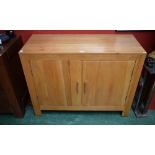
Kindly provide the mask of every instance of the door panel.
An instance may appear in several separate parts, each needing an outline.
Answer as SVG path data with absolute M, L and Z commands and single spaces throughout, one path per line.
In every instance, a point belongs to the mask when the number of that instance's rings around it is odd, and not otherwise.
M 84 61 L 83 66 L 83 98 L 82 98 L 83 100 L 82 105 L 94 105 L 95 101 L 96 89 L 97 80 L 96 82 L 98 76 L 99 62 L 93 61 Z
M 134 65 L 134 61 L 84 61 L 83 64 L 83 89 L 86 89 L 83 91 L 82 104 L 85 105 L 99 106 L 106 105 L 119 106 L 126 102 L 125 101 L 129 85 L 132 72 Z
M 81 105 L 81 82 L 82 74 L 81 76 L 82 70 L 82 65 L 81 61 L 70 61 L 70 75 L 71 89 L 71 93 L 72 105 L 74 106 Z
M 65 72 L 63 67 L 64 62 L 63 61 L 55 60 L 43 59 L 39 59 L 37 60 L 31 61 L 31 65 L 32 71 L 34 78 L 35 86 L 39 102 L 40 105 L 49 105 L 47 104 L 54 105 L 67 105 L 67 101 L 65 85 L 64 76 L 64 72 Z

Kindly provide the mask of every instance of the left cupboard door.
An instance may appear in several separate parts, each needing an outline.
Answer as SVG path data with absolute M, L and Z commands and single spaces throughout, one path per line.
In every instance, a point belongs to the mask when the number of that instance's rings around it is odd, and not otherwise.
M 63 106 L 67 105 L 67 94 L 65 84 L 65 72 L 66 74 L 65 67 L 64 68 L 66 62 L 59 60 L 41 59 L 36 59 L 31 61 L 31 66 L 33 78 L 33 80 L 37 94 L 38 101 L 40 106 L 46 107 L 51 106 Z

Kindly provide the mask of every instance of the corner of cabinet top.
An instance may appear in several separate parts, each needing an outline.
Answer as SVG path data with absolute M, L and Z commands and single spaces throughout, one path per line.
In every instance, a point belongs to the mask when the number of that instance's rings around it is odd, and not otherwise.
M 22 54 L 33 54 L 37 53 L 40 54 L 44 53 L 47 54 L 78 54 L 84 53 L 85 54 L 89 53 L 94 54 L 98 53 L 102 54 L 111 53 L 127 53 L 146 54 L 145 50 L 143 48 L 133 35 L 129 34 L 33 34 L 26 43 L 20 51 L 19 53 Z

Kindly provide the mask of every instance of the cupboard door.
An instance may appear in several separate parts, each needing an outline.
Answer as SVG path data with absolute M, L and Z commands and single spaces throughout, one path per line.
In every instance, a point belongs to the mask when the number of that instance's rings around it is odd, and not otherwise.
M 37 93 L 38 99 L 39 104 L 42 105 L 61 106 L 67 105 L 67 101 L 65 85 L 64 74 L 65 73 L 64 66 L 65 66 L 63 61 L 59 60 L 40 59 L 36 60 L 31 61 L 31 65 L 33 77 L 34 78 L 35 88 Z
M 131 76 L 133 69 L 134 65 L 134 61 L 83 61 L 83 89 L 82 104 L 86 106 L 107 106 L 120 106 L 124 104 L 127 93 L 129 87 Z

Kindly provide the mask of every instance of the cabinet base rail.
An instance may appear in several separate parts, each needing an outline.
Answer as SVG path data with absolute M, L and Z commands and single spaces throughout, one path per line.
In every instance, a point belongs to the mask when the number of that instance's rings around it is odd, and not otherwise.
M 40 105 L 40 111 L 35 111 L 35 114 L 38 116 L 42 115 L 41 114 L 42 109 L 43 111 L 45 110 L 49 110 L 58 111 L 56 110 L 60 111 L 58 110 L 67 111 L 104 111 L 102 112 L 107 111 L 118 111 L 122 112 L 122 116 L 128 116 L 128 113 L 125 112 L 125 110 L 124 106 L 61 106 L 45 105 Z

